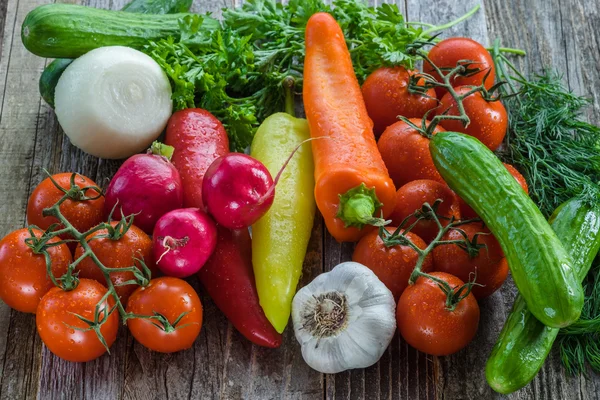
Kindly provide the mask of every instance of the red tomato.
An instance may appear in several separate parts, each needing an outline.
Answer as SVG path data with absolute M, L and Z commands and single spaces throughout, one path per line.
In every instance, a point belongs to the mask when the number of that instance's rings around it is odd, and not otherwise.
M 73 327 L 85 329 L 90 326 L 79 319 L 75 314 L 89 320 L 94 320 L 95 308 L 107 291 L 105 287 L 95 281 L 87 279 L 81 279 L 77 287 L 69 292 L 56 287 L 51 289 L 42 299 L 38 307 L 36 317 L 37 330 L 42 340 L 51 352 L 64 360 L 76 362 L 86 362 L 96 359 L 107 351 L 93 330 L 83 331 L 75 329 Z M 116 309 L 101 326 L 100 330 L 109 348 L 114 343 L 118 329 L 118 313 Z M 114 298 L 110 297 L 102 303 L 100 309 L 110 310 L 114 305 Z M 103 312 L 101 312 L 100 316 L 102 320 Z
M 153 276 L 158 273 L 152 249 L 152 239 L 140 229 L 133 224 L 119 240 L 104 238 L 89 240 L 95 236 L 108 234 L 105 229 L 95 232 L 88 236 L 89 245 L 96 256 L 105 267 L 112 268 L 126 268 L 135 265 L 141 269 L 141 264 L 133 258 L 142 259 L 151 271 Z M 87 257 L 78 264 L 76 270 L 81 278 L 93 279 L 106 286 L 106 281 L 101 271 L 92 259 Z M 138 286 L 133 284 L 121 286 L 116 286 L 115 289 L 124 307 L 127 303 L 128 299 Z M 133 272 L 111 272 L 111 281 L 116 285 L 134 279 Z M 74 259 L 78 259 L 84 252 L 82 246 L 78 245 L 75 252 Z M 114 221 L 110 224 L 115 227 L 118 223 Z
M 419 351 L 436 356 L 440 356 L 452 354 L 464 348 L 474 337 L 477 331 L 480 315 L 479 307 L 475 298 L 472 293 L 460 301 L 452 311 L 446 308 L 446 295 L 434 281 L 425 277 L 420 277 L 415 284 L 407 287 L 401 296 L 397 306 L 397 326 L 404 340 Z M 441 272 L 434 272 L 429 274 L 447 282 L 451 287 L 457 289 L 465 283 L 455 276 Z
M 453 217 L 457 220 L 460 219 L 460 211 L 458 197 L 450 189 L 447 185 L 430 180 L 417 180 L 408 183 L 403 186 L 397 191 L 396 204 L 394 211 L 390 217 L 392 224 L 397 226 L 407 217 L 413 214 L 422 207 L 425 202 L 429 203 L 432 207 L 437 198 L 443 200 L 437 209 L 438 215 L 448 218 Z M 431 220 L 422 220 L 410 231 L 421 237 L 425 242 L 429 243 L 435 238 L 439 231 L 438 227 L 435 221 Z M 444 227 L 450 222 L 447 219 L 443 218 L 440 221 Z M 410 217 L 409 224 L 415 221 L 415 217 Z
M 418 258 L 418 254 L 410 246 L 398 245 L 390 247 L 386 247 L 376 231 L 372 231 L 360 239 L 355 248 L 352 259 L 356 262 L 363 264 L 372 270 L 375 274 L 391 291 L 397 301 L 402 293 L 408 285 L 408 280 L 416 265 Z M 408 232 L 405 236 L 414 243 L 417 247 L 424 249 L 427 247 L 426 243 L 414 233 Z M 420 270 L 426 272 L 432 270 L 433 265 L 431 255 L 427 255 Z M 397 229 L 393 227 L 386 227 L 388 232 L 392 233 Z
M 415 70 L 408 71 L 402 66 L 397 67 L 381 67 L 369 75 L 362 86 L 362 93 L 368 113 L 374 124 L 374 132 L 377 137 L 389 126 L 398 121 L 397 116 L 400 115 L 409 118 L 422 118 L 430 110 L 438 106 L 433 87 L 427 91 L 426 96 L 419 94 L 410 93 L 408 89 L 410 77 L 415 74 Z M 421 79 L 418 84 L 423 85 L 425 80 Z
M 502 286 L 508 275 L 508 265 L 499 243 L 483 223 L 474 222 L 456 227 L 464 232 L 471 242 L 476 233 L 484 233 L 477 238 L 477 243 L 486 245 L 471 257 L 468 252 L 457 245 L 451 244 L 438 246 L 433 250 L 434 270 L 451 274 L 466 282 L 475 278 L 477 283 L 485 286 L 473 286 L 472 292 L 477 299 L 485 298 L 493 293 Z M 459 231 L 452 229 L 444 235 L 443 240 L 464 240 L 464 236 Z
M 517 181 L 521 186 L 528 195 L 528 187 L 527 183 L 525 179 L 518 171 L 515 167 L 506 163 L 502 163 L 510 173 Z M 478 216 L 474 210 L 461 198 L 459 196 L 460 212 L 463 219 L 467 219 L 478 218 Z
M 429 148 L 429 139 L 418 132 L 404 121 L 398 121 L 386 129 L 378 141 L 378 147 L 383 160 L 396 187 L 400 187 L 409 182 L 421 179 L 428 179 L 443 183 L 444 181 L 437 170 L 433 163 Z M 421 127 L 421 120 L 414 118 L 409 120 L 416 125 Z M 444 131 L 443 127 L 437 126 L 432 134 Z M 428 120 L 425 125 L 429 126 L 430 122 Z
M 474 93 L 463 99 L 463 104 L 465 112 L 470 120 L 469 125 L 465 128 L 460 120 L 444 120 L 440 121 L 440 125 L 449 131 L 461 132 L 475 137 L 494 152 L 497 149 L 504 139 L 508 125 L 508 116 L 505 108 L 500 101 L 486 101 L 481 93 Z M 460 115 L 455 100 L 448 92 L 441 100 L 439 111 L 440 114 L 448 110 L 446 115 Z M 465 86 L 454 88 L 459 95 L 468 92 L 472 88 Z
M 59 222 L 55 217 L 42 217 L 42 211 L 46 208 L 51 207 L 63 197 L 64 193 L 56 187 L 50 178 L 46 178 L 35 188 L 29 199 L 27 209 L 27 221 L 29 225 L 35 225 L 44 230 L 48 228 L 53 224 Z M 62 214 L 78 231 L 82 233 L 101 223 L 103 219 L 104 196 L 94 200 L 79 201 L 68 199 L 61 204 L 60 209 Z M 60 186 L 66 190 L 70 189 L 70 180 L 73 173 L 61 173 L 51 176 Z M 89 178 L 78 174 L 75 180 L 76 185 L 81 188 L 98 185 Z M 87 189 L 84 194 L 88 197 L 95 197 L 99 194 L 94 189 Z M 68 239 L 71 235 L 62 235 L 62 239 Z M 61 229 L 60 225 L 57 229 Z
M 146 347 L 157 352 L 170 353 L 190 348 L 198 336 L 201 330 L 203 313 L 201 302 L 196 292 L 188 283 L 181 279 L 172 277 L 161 277 L 150 281 L 149 285 L 145 287 L 140 287 L 131 295 L 127 307 L 127 313 L 151 316 L 156 312 L 162 314 L 171 325 L 183 313 L 187 312 L 174 329 L 167 328 L 163 330 L 154 324 L 163 325 L 157 320 L 138 318 L 128 319 L 127 324 L 130 331 L 137 341 Z
M 453 87 L 456 86 L 469 85 L 476 86 L 481 85 L 486 74 L 490 69 L 491 71 L 485 81 L 485 88 L 488 89 L 493 86 L 495 78 L 495 71 L 493 59 L 488 51 L 480 43 L 468 38 L 456 37 L 443 40 L 432 47 L 428 55 L 429 59 L 440 69 L 447 68 L 452 69 L 457 66 L 458 62 L 467 60 L 475 62 L 467 68 L 472 69 L 478 68 L 479 72 L 466 77 L 459 76 L 455 76 L 451 83 Z M 432 75 L 437 81 L 442 82 L 442 79 L 428 62 L 424 62 L 423 68 L 425 73 Z M 447 93 L 446 89 L 437 87 L 436 90 L 437 98 L 440 99 Z
M 40 300 L 54 285 L 47 275 L 45 258 L 44 254 L 35 254 L 31 248 L 26 245 L 25 240 L 31 236 L 27 228 L 23 228 L 10 233 L 0 241 L 0 298 L 9 306 L 18 311 L 30 313 L 35 313 Z M 65 244 L 48 248 L 53 275 L 58 279 L 67 271 L 68 266 L 72 261 L 71 252 Z M 32 229 L 36 237 L 41 237 L 43 232 L 37 229 Z M 60 239 L 54 238 L 47 243 L 57 243 Z

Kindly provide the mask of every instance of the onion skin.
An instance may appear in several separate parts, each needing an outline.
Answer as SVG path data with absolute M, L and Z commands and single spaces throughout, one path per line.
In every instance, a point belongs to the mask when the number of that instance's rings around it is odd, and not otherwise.
M 184 207 L 195 207 L 203 210 L 202 190 L 204 174 L 213 161 L 229 152 L 229 142 L 226 131 L 220 121 L 209 112 L 202 109 L 196 108 L 177 111 L 170 118 L 167 127 L 165 143 L 175 148 L 171 161 L 180 173 L 183 185 L 184 197 Z
M 112 179 L 105 195 L 105 215 L 108 216 L 115 206 L 115 216 L 119 218 L 121 210 L 125 216 L 135 214 L 135 225 L 148 234 L 152 234 L 154 226 L 160 217 L 172 210 L 181 208 L 183 203 L 183 189 L 181 179 L 177 170 L 165 157 L 152 154 L 139 154 L 131 157 L 124 162 Z
M 184 278 L 196 273 L 202 268 L 214 251 L 217 243 L 217 228 L 210 216 L 196 208 L 186 208 L 171 211 L 160 218 L 156 224 L 153 232 L 154 254 L 158 268 L 166 275 L 180 278 Z

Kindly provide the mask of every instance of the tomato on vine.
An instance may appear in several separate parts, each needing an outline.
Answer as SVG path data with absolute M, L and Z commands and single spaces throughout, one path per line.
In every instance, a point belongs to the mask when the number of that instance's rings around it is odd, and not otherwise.
M 429 149 L 429 145 L 430 139 L 426 136 L 418 131 L 414 126 L 421 128 L 422 124 L 421 120 L 416 118 L 409 119 L 410 124 L 405 121 L 398 121 L 388 127 L 383 133 L 378 141 L 378 148 L 381 154 L 382 158 L 395 185 L 398 188 L 414 180 L 427 179 L 445 183 L 433 163 Z M 445 130 L 438 125 L 432 132 L 433 135 Z M 429 127 L 431 121 L 425 121 L 425 128 Z
M 440 125 L 447 130 L 464 133 L 473 136 L 479 140 L 490 149 L 494 151 L 498 148 L 503 141 L 508 127 L 508 114 L 503 104 L 497 99 L 490 99 L 480 92 L 475 92 L 462 99 L 462 103 L 465 113 L 469 118 L 470 122 L 466 128 L 461 120 L 445 119 L 440 121 Z M 454 97 L 450 93 L 446 93 L 440 101 L 439 114 L 444 113 L 450 116 L 456 116 L 460 115 L 457 103 Z M 469 85 L 453 88 L 459 96 L 467 94 L 473 90 Z
M 114 301 L 111 296 L 107 296 L 107 289 L 96 281 L 87 279 L 80 279 L 75 289 L 69 291 L 65 291 L 58 287 L 52 288 L 41 300 L 37 308 L 36 319 L 37 330 L 42 340 L 51 352 L 64 360 L 76 362 L 85 362 L 93 360 L 104 354 L 115 341 L 118 329 L 118 315 L 114 310 Z
M 133 313 L 140 316 L 153 317 L 149 318 L 134 317 L 127 320 L 128 328 L 136 340 L 144 346 L 157 352 L 170 353 L 190 348 L 200 333 L 203 316 L 202 304 L 196 292 L 188 283 L 181 279 L 172 277 L 162 277 L 151 280 L 147 286 L 138 288 L 131 296 L 127 304 L 127 313 Z
M 482 222 L 472 222 L 450 230 L 443 236 L 442 240 L 449 241 L 456 241 L 467 240 L 473 244 L 468 248 L 462 245 L 450 244 L 436 247 L 433 251 L 434 270 L 451 274 L 466 282 L 473 279 L 482 286 L 476 285 L 472 287 L 472 293 L 478 300 L 490 295 L 500 288 L 508 276 L 509 268 L 500 244 Z
M 466 284 L 457 277 L 443 272 L 432 272 L 429 277 L 423 276 L 418 278 L 415 284 L 408 286 L 401 296 L 397 306 L 397 326 L 404 340 L 413 347 L 422 352 L 433 355 L 440 356 L 452 354 L 460 350 L 472 341 L 477 331 L 480 317 L 480 311 L 477 301 Z M 451 291 L 447 294 L 442 288 L 444 282 Z
M 381 280 L 392 293 L 397 302 L 402 293 L 408 285 L 409 279 L 417 263 L 419 256 L 417 252 L 410 246 L 401 244 L 395 245 L 392 242 L 387 245 L 385 240 L 381 238 L 378 231 L 371 231 L 358 242 L 353 253 L 352 260 L 366 266 L 374 272 L 377 277 Z M 426 243 L 418 236 L 408 231 L 404 236 L 416 246 L 423 250 L 427 247 Z M 433 269 L 432 255 L 428 255 L 425 259 L 421 268 L 422 272 L 427 272 Z M 391 234 L 397 229 L 389 226 L 384 228 Z
M 437 106 L 434 89 L 423 90 L 426 93 L 414 93 L 409 90 L 410 79 L 416 79 L 414 84 L 422 87 L 424 82 L 422 78 L 413 78 L 418 71 L 408 70 L 400 65 L 395 67 L 381 67 L 370 74 L 366 79 L 361 88 L 367 111 L 374 124 L 374 132 L 377 137 L 389 126 L 398 121 L 397 116 L 401 115 L 407 118 L 421 118 L 430 110 Z
M 35 313 L 41 299 L 54 285 L 51 279 L 47 274 L 47 268 L 45 255 L 34 251 L 35 244 L 31 241 L 32 235 L 36 238 L 42 238 L 43 231 L 33 228 L 29 229 L 23 228 L 10 233 L 0 241 L 0 298 L 10 307 L 18 311 L 30 313 Z M 51 261 L 51 271 L 56 278 L 60 278 L 67 270 L 68 266 L 72 261 L 71 253 L 66 244 L 50 247 L 46 250 Z M 48 240 L 47 244 L 55 244 L 60 241 L 56 237 Z
M 105 229 L 99 230 L 87 236 L 88 245 L 101 263 L 110 268 L 125 269 L 135 265 L 141 272 L 143 268 L 139 260 L 142 260 L 154 276 L 159 272 L 155 264 L 151 237 L 131 223 L 131 219 L 118 221 L 114 221 L 110 223 L 112 230 Z M 109 274 L 123 306 L 127 304 L 130 295 L 139 287 L 134 283 L 123 285 L 123 283 L 136 279 L 134 273 L 130 271 L 116 271 Z M 77 265 L 76 270 L 81 278 L 93 279 L 106 286 L 106 280 L 101 270 L 92 257 L 85 257 Z M 75 250 L 74 260 L 79 259 L 85 252 L 80 243 Z
M 437 207 L 437 213 L 444 218 L 439 221 L 443 227 L 447 225 L 452 217 L 456 220 L 461 218 L 458 198 L 452 190 L 444 183 L 424 179 L 410 182 L 399 188 L 397 192 L 395 209 L 390 216 L 393 225 L 398 226 L 407 217 L 409 225 L 416 221 L 415 212 L 421 209 L 424 203 L 432 205 L 439 199 L 443 200 Z M 429 219 L 420 219 L 410 231 L 416 234 L 427 243 L 431 242 L 435 238 L 439 231 L 439 227 L 436 221 Z
M 60 206 L 60 213 L 80 232 L 84 232 L 97 225 L 103 221 L 104 198 L 96 183 L 90 179 L 82 175 L 70 173 L 59 173 L 45 179 L 35 188 L 29 199 L 27 207 L 27 223 L 38 227 L 43 230 L 47 230 L 51 225 L 59 223 L 58 219 L 52 216 L 43 216 L 43 210 L 51 207 L 68 193 L 69 195 Z M 61 236 L 64 239 L 72 239 L 70 235 L 66 234 Z M 65 227 L 59 224 L 57 230 Z M 75 188 L 70 184 L 75 183 Z
M 458 64 L 466 65 L 467 69 L 473 71 L 465 76 L 457 75 L 452 78 L 450 82 L 453 87 L 461 86 L 465 85 L 478 86 L 483 82 L 486 89 L 490 89 L 494 85 L 495 75 L 495 69 L 493 60 L 489 52 L 479 43 L 469 38 L 457 37 L 444 39 L 432 47 L 428 54 L 429 60 L 443 72 L 455 68 Z M 439 82 L 443 82 L 441 76 L 431 64 L 426 60 L 423 65 L 424 72 L 430 75 Z M 435 88 L 437 99 L 441 99 L 447 92 L 446 88 L 439 86 Z

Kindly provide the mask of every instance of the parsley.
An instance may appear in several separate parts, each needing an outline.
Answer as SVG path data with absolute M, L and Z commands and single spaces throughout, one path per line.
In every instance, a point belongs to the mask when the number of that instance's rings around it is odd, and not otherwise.
M 294 81 L 294 92 L 301 92 L 304 54 L 305 50 L 304 31 L 310 16 L 321 11 L 331 13 L 340 24 L 347 40 L 358 79 L 361 83 L 375 69 L 382 66 L 403 65 L 412 69 L 418 56 L 408 53 L 409 46 L 430 38 L 418 23 L 417 27 L 407 23 L 396 5 L 384 4 L 374 8 L 359 0 L 334 0 L 332 7 L 321 0 L 290 0 L 289 4 L 283 5 L 271 0 L 249 0 L 239 9 L 224 9 L 221 24 L 210 16 L 190 15 L 181 20 L 181 38 L 177 41 L 171 38 L 149 43 L 145 50 L 164 69 L 172 84 L 175 110 L 192 107 L 205 108 L 222 121 L 229 134 L 231 150 L 242 151 L 251 143 L 254 133 L 263 119 L 275 112 L 282 111 L 285 105 L 284 82 Z M 464 19 L 464 17 L 441 27 L 432 27 L 428 31 L 444 29 Z M 466 17 L 474 13 L 474 9 Z

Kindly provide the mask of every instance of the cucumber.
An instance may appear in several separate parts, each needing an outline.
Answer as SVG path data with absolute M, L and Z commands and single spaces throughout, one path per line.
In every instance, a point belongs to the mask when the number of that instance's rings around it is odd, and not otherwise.
M 169 37 L 180 38 L 179 19 L 195 14 L 182 13 L 163 15 L 141 14 L 122 11 L 101 10 L 83 6 L 66 4 L 48 4 L 36 8 L 27 15 L 23 23 L 21 31 L 22 42 L 29 51 L 41 57 L 56 58 L 76 58 L 93 49 L 100 47 L 118 45 L 141 49 L 151 40 L 155 41 Z M 201 29 L 213 30 L 220 27 L 220 23 L 215 19 L 204 16 Z
M 58 58 L 48 64 L 42 73 L 39 80 L 39 90 L 42 97 L 53 109 L 54 107 L 54 99 L 55 89 L 59 79 L 65 70 L 73 61 L 73 59 L 63 58 Z
M 560 329 L 547 327 L 537 320 L 528 309 L 522 296 L 518 295 L 497 342 L 494 347 L 486 365 L 486 378 L 490 386 L 496 391 L 503 394 L 508 394 L 520 389 L 529 383 L 539 371 L 548 355 Z M 580 281 L 585 278 L 600 247 L 600 206 L 590 206 L 577 199 L 571 199 L 559 207 L 550 218 L 551 226 L 567 251 L 572 256 L 577 274 Z
M 540 211 L 496 156 L 478 140 L 471 136 L 454 132 L 443 132 L 433 136 L 430 142 L 430 151 L 435 165 L 447 184 L 468 204 L 477 212 L 498 240 L 505 254 L 516 285 L 534 316 L 547 326 L 558 328 L 566 326 L 577 320 L 583 307 L 584 295 L 582 286 L 573 266 L 573 261 Z
M 183 12 L 187 12 L 191 6 L 192 0 L 134 0 L 124 6 L 122 10 L 128 12 L 132 12 L 144 14 L 169 14 Z M 55 88 L 61 75 L 67 67 L 74 60 L 64 58 L 60 58 L 51 62 L 44 70 L 39 81 L 39 88 L 42 98 L 54 109 L 54 98 Z
M 133 0 L 123 7 L 122 11 L 145 14 L 165 14 L 184 13 L 188 11 L 192 4 L 193 0 Z

